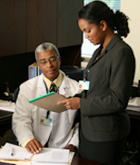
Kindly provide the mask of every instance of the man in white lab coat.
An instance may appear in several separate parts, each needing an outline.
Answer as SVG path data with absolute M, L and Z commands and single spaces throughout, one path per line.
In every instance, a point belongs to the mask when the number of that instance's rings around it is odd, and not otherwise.
M 20 145 L 26 148 L 30 152 L 35 154 L 39 152 L 44 146 L 54 148 L 67 148 L 73 151 L 77 148 L 79 143 L 78 136 L 78 123 L 74 124 L 75 118 L 77 113 L 77 109 L 73 111 L 69 110 L 59 113 L 48 111 L 38 107 L 28 102 L 30 100 L 43 95 L 50 92 L 51 83 L 55 84 L 55 89 L 58 93 L 68 97 L 72 96 L 79 92 L 79 87 L 78 82 L 69 78 L 60 70 L 60 66 L 61 60 L 58 50 L 53 44 L 49 43 L 43 43 L 36 48 L 35 53 L 36 60 L 39 67 L 42 72 L 42 74 L 38 76 L 27 81 L 20 85 L 20 88 L 16 103 L 16 108 L 13 117 L 12 126 L 14 134 L 15 134 Z

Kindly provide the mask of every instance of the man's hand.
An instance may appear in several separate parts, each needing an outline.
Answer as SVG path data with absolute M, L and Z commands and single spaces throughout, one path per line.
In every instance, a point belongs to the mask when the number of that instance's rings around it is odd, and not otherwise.
M 36 154 L 40 152 L 43 147 L 41 143 L 36 139 L 34 139 L 30 140 L 26 145 L 25 148 L 31 153 Z
M 68 149 L 72 152 L 76 152 L 77 148 L 74 146 L 70 144 L 71 145 L 69 145 L 65 148 Z

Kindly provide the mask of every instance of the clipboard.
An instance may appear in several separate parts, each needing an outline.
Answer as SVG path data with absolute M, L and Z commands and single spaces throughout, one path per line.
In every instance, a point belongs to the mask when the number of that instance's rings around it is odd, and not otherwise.
M 45 109 L 49 111 L 57 112 L 59 113 L 67 110 L 65 106 L 63 105 L 58 105 L 57 102 L 62 100 L 66 99 L 66 97 L 54 92 L 49 93 L 44 95 L 28 101 L 30 102 L 28 103 L 31 103 L 41 108 Z

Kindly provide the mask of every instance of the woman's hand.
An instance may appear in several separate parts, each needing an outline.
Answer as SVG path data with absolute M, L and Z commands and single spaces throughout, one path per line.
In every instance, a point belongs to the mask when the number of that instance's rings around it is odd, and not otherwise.
M 72 152 L 76 152 L 77 149 L 76 146 L 69 144 L 71 145 L 69 145 L 65 148 L 68 149 Z
M 27 143 L 25 147 L 28 151 L 29 152 L 35 154 L 39 153 L 43 147 L 41 143 L 36 139 L 33 139 L 31 140 Z
M 58 102 L 57 104 L 60 104 L 58 105 L 62 104 L 68 109 L 80 109 L 80 98 L 78 97 L 74 97 L 72 98 L 66 99 Z

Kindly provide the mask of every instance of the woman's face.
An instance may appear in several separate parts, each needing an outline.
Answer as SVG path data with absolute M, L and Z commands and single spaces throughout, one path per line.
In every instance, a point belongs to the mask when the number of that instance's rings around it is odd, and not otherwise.
M 85 38 L 86 38 L 92 43 L 95 45 L 102 44 L 104 40 L 105 35 L 104 32 L 104 31 L 101 25 L 97 26 L 97 25 L 93 23 L 89 23 L 87 20 L 83 19 L 79 19 L 78 24 L 82 32 L 83 31 L 85 34 Z

